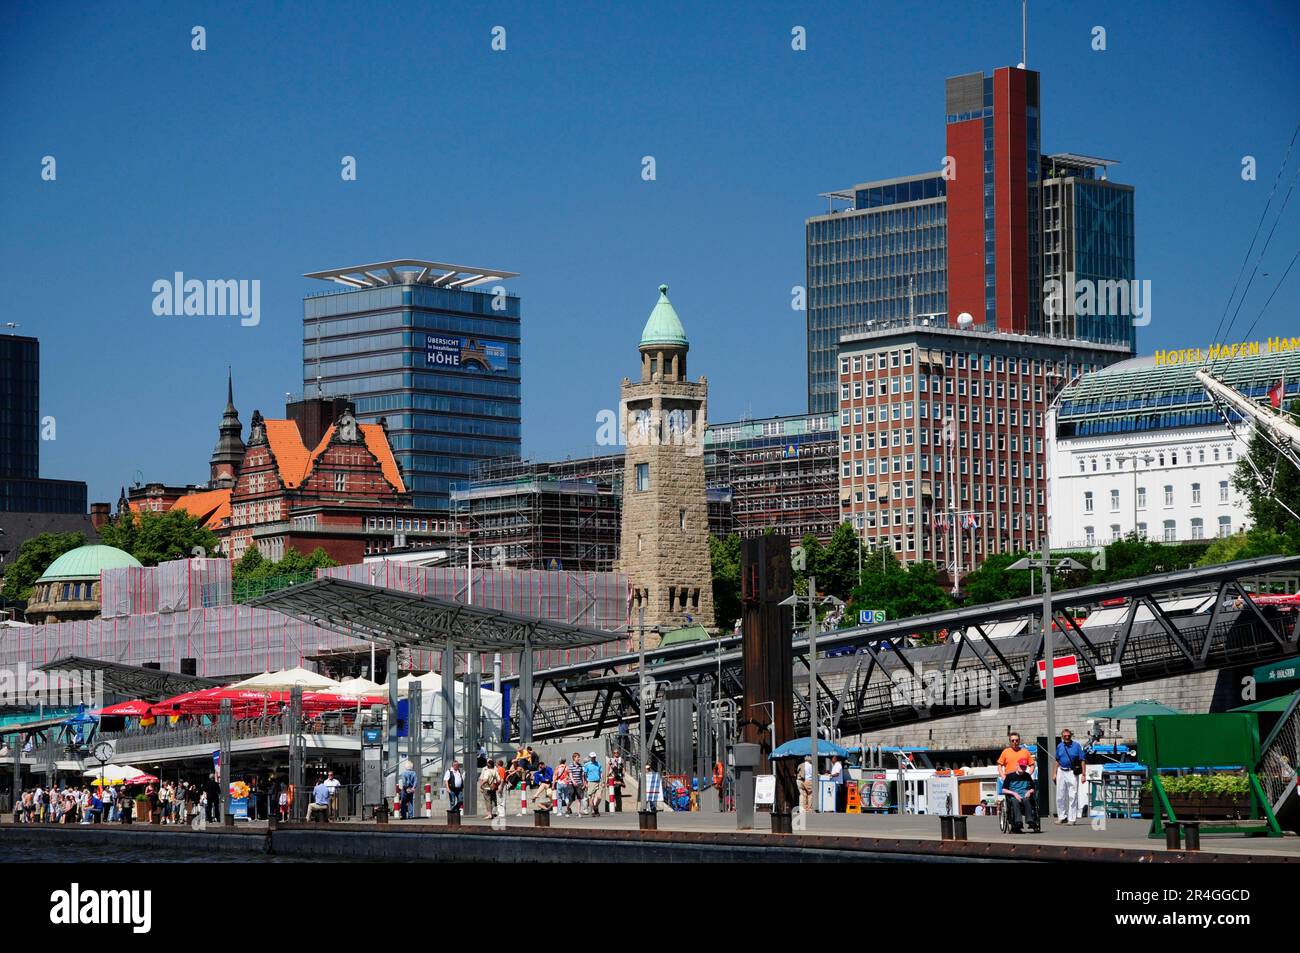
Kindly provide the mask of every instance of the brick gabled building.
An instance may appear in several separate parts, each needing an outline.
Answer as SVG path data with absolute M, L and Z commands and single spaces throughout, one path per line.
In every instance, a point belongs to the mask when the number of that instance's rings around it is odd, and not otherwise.
M 308 451 L 295 420 L 266 420 L 255 410 L 248 442 L 231 497 L 226 549 L 237 560 L 254 543 L 269 558 L 278 560 L 291 548 L 307 553 L 319 545 L 341 562 L 359 562 L 366 550 L 364 538 L 346 531 L 363 529 L 373 510 L 411 509 L 411 499 L 391 451 L 385 424 L 358 424 L 349 405 L 335 423 L 330 425 L 315 448 Z
M 132 488 L 118 503 L 134 512 L 179 509 L 195 517 L 220 538 L 222 551 L 235 560 L 255 545 L 267 559 L 279 560 L 291 549 L 307 555 L 320 546 L 339 563 L 358 563 L 367 555 L 385 553 L 397 548 L 428 549 L 452 547 L 458 537 L 455 524 L 442 512 L 416 510 L 391 446 L 385 422 L 359 424 L 350 401 L 339 399 L 301 400 L 286 407 L 286 419 L 267 419 L 254 410 L 247 444 L 243 440 L 230 386 L 220 432 L 211 461 L 208 486 L 171 487 L 156 483 Z

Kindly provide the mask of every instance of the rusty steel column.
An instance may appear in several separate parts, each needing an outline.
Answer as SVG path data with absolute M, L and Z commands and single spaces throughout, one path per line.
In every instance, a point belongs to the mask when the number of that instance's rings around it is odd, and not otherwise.
M 757 538 L 742 540 L 742 590 L 744 698 L 739 716 L 741 741 L 759 745 L 762 755 L 759 773 L 768 773 L 770 764 L 776 776 L 776 812 L 788 813 L 797 802 L 794 761 L 769 762 L 768 757 L 774 748 L 794 738 L 793 696 L 792 617 L 779 603 L 794 593 L 788 538 L 778 535 L 765 535 Z

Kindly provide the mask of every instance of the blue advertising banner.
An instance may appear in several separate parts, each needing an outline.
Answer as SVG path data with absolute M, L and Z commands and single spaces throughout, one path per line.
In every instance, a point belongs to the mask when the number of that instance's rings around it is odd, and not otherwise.
M 230 802 L 231 808 L 231 817 L 238 818 L 248 819 L 249 815 L 249 798 L 232 798 Z
M 426 365 L 433 367 L 470 369 L 488 372 L 504 372 L 508 370 L 508 356 L 506 346 L 500 343 L 455 335 L 430 334 L 426 334 Z

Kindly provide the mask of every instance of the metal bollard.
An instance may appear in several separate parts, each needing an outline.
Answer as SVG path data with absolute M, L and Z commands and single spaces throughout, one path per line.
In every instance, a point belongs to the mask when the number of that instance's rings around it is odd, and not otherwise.
M 451 827 L 461 827 L 461 813 L 459 809 L 456 810 L 448 810 L 446 817 L 446 826 Z
M 960 815 L 952 816 L 953 832 L 953 840 L 964 842 L 967 841 L 967 817 Z
M 940 832 L 942 841 L 952 840 L 954 836 L 954 832 L 953 817 L 943 814 L 940 818 Z
M 653 811 L 640 810 L 638 813 L 638 820 L 639 830 L 645 831 L 648 830 L 657 830 L 657 811 Z
M 389 810 L 387 804 L 384 804 L 377 807 L 375 813 L 375 817 L 377 825 L 387 825 L 389 821 Z
M 276 812 L 272 812 L 268 814 L 267 823 L 267 831 L 275 831 L 278 827 L 278 817 Z
M 1186 847 L 1186 851 L 1200 851 L 1200 833 L 1198 825 L 1192 824 L 1185 827 Z
M 1170 850 L 1176 850 L 1180 849 L 1181 844 L 1180 825 L 1175 823 L 1166 823 L 1165 828 L 1166 844 L 1166 848 Z
M 550 812 L 546 810 L 534 810 L 534 826 L 541 828 L 550 828 Z
M 772 833 L 782 833 L 787 834 L 792 833 L 792 821 L 790 812 L 782 812 L 772 811 L 770 820 Z

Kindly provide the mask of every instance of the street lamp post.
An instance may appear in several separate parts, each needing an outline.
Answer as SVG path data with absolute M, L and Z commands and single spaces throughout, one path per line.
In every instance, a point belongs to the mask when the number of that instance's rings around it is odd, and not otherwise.
M 1058 570 L 1075 570 L 1085 568 L 1070 557 L 1053 564 L 1051 557 L 1049 536 L 1044 535 L 1041 558 L 1024 557 L 1010 565 L 1008 569 L 1041 569 L 1043 598 L 1041 622 L 1043 635 L 1044 679 L 1046 698 L 1046 729 L 1048 745 L 1054 750 L 1047 752 L 1046 777 L 1041 778 L 1047 796 L 1048 810 L 1053 802 L 1054 774 L 1052 766 L 1056 741 L 1055 697 L 1054 686 L 1054 647 L 1052 627 L 1053 614 L 1051 588 L 1052 574 Z M 1044 752 L 1039 752 L 1039 763 L 1043 763 Z

